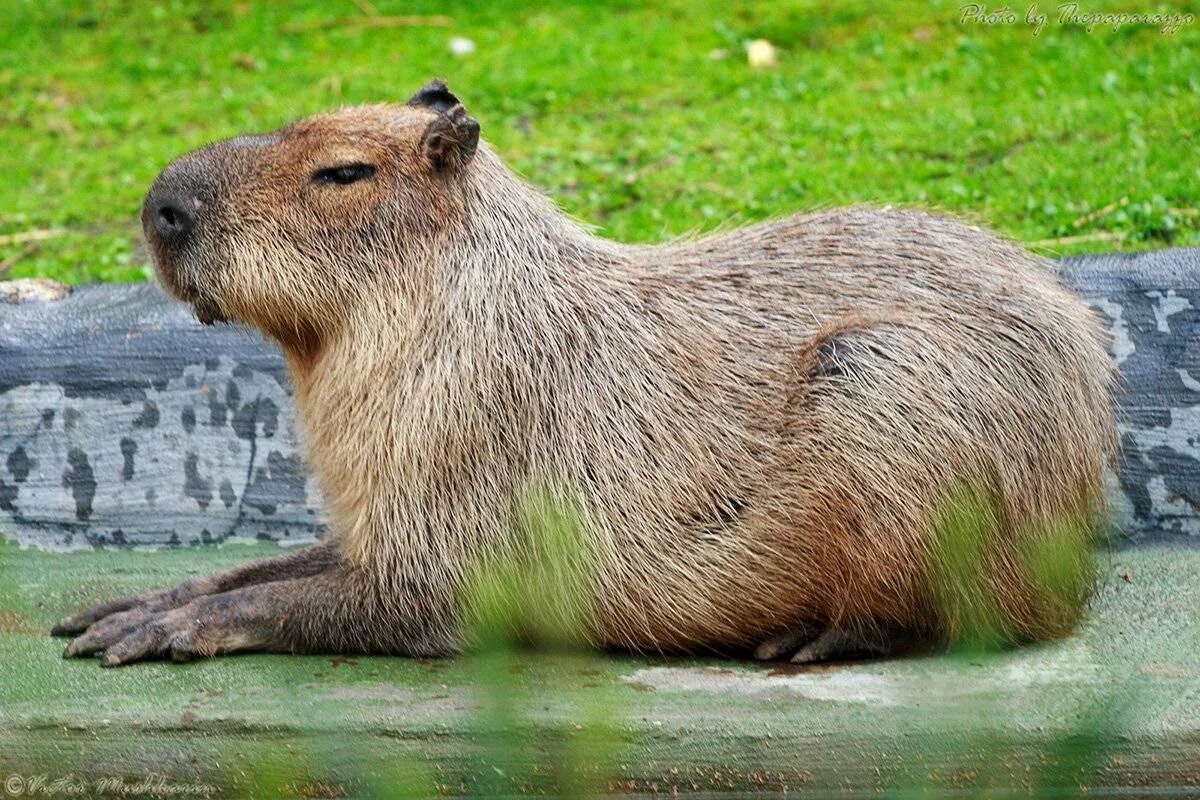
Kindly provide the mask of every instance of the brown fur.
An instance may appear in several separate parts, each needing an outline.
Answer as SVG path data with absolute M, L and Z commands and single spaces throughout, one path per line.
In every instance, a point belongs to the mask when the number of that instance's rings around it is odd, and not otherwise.
M 326 495 L 332 537 L 341 553 L 340 577 L 273 614 L 302 616 L 248 642 L 253 648 L 448 653 L 460 646 L 456 598 L 468 568 L 511 548 L 513 501 L 532 483 L 571 488 L 599 560 L 592 636 L 598 644 L 643 650 L 741 649 L 800 626 L 829 631 L 888 624 L 924 634 L 952 633 L 927 600 L 931 521 L 956 483 L 980 485 L 999 499 L 989 576 L 1013 636 L 1038 638 L 1060 634 L 1072 620 L 1038 612 L 1017 564 L 1020 540 L 1047 522 L 1092 511 L 1102 502 L 1101 471 L 1115 441 L 1110 394 L 1112 371 L 1100 325 L 1080 301 L 1059 286 L 1047 262 L 972 226 L 919 211 L 855 208 L 788 217 L 716 235 L 652 247 L 620 244 L 595 237 L 511 173 L 486 144 L 447 150 L 446 137 L 470 138 L 461 110 L 419 101 L 347 109 L 294 124 L 275 134 L 211 146 L 174 162 L 157 181 L 200 198 L 201 223 L 189 248 L 172 250 L 150 235 L 163 283 L 206 316 L 241 321 L 275 336 L 285 351 L 311 459 Z M 319 168 L 359 162 L 376 166 L 374 177 L 345 186 L 315 185 L 309 178 Z

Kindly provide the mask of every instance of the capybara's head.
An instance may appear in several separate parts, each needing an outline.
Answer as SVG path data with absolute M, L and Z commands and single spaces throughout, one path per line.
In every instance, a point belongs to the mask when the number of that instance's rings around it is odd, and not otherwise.
M 213 144 L 174 160 L 155 180 L 144 201 L 141 220 L 159 278 L 169 292 L 193 305 L 201 322 L 234 320 L 249 323 L 283 339 L 310 334 L 362 292 L 369 292 L 429 243 L 455 218 L 464 179 L 479 143 L 479 127 L 442 81 L 432 81 L 405 104 L 351 107 L 295 123 L 271 134 L 242 137 Z

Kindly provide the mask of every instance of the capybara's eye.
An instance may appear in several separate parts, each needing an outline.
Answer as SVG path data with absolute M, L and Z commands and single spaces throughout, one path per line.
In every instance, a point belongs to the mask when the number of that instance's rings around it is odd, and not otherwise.
M 312 178 L 313 182 L 321 184 L 326 183 L 331 183 L 339 185 L 346 185 L 372 177 L 376 171 L 373 165 L 359 163 L 321 169 L 314 172 Z

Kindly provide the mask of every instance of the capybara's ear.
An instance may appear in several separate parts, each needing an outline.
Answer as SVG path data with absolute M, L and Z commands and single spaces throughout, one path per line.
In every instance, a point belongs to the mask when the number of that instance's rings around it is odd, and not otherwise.
M 444 113 L 460 103 L 459 99 L 450 91 L 445 80 L 438 78 L 430 81 L 413 95 L 406 105 L 430 108 L 440 113 Z
M 460 102 L 440 114 L 428 124 L 422 138 L 422 147 L 433 169 L 440 172 L 450 172 L 460 170 L 471 160 L 478 146 L 480 127 L 478 122 L 468 114 Z

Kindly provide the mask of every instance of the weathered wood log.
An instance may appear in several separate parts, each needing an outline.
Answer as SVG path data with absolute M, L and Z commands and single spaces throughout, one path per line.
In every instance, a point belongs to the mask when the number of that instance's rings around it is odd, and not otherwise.
M 301 457 L 288 384 L 280 355 L 256 333 L 231 326 L 201 327 L 186 307 L 170 300 L 154 285 L 80 286 L 58 300 L 17 298 L 18 302 L 0 305 L 0 530 L 41 547 L 72 548 L 102 544 L 195 544 L 240 536 L 305 541 L 320 533 L 321 501 Z
M 105 544 L 196 544 L 242 536 L 302 542 L 320 534 L 323 516 L 317 486 L 305 469 L 286 376 L 279 354 L 257 334 L 233 326 L 204 327 L 152 285 L 82 286 L 64 294 L 14 282 L 0 288 L 0 532 L 40 547 L 68 549 Z M 1064 280 L 1109 321 L 1113 355 L 1122 370 L 1124 390 L 1120 398 L 1123 456 L 1111 490 L 1118 528 L 1131 540 L 1200 535 L 1200 249 L 1176 249 L 1136 255 L 1121 254 L 1077 257 L 1062 262 Z
M 1140 254 L 1089 255 L 1067 259 L 1062 265 L 1065 282 L 1107 320 L 1111 336 L 1110 350 L 1121 371 L 1118 420 L 1122 450 L 1111 493 L 1117 527 L 1124 536 L 1135 540 L 1200 536 L 1200 248 L 1180 248 Z

